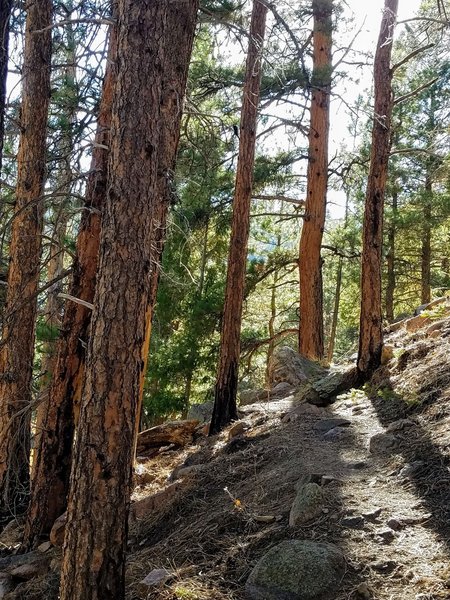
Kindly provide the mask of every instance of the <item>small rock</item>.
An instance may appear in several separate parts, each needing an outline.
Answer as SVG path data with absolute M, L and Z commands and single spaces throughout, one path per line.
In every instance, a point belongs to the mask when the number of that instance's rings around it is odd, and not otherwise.
M 315 483 L 307 483 L 299 489 L 293 503 L 289 517 L 289 526 L 294 527 L 307 522 L 321 515 L 324 501 L 323 494 L 321 487 Z
M 404 526 L 402 522 L 396 518 L 390 518 L 386 523 L 387 526 L 394 531 L 398 531 L 402 529 Z
M 377 572 L 384 574 L 388 574 L 393 572 L 397 567 L 398 563 L 392 560 L 389 560 L 385 561 L 381 561 L 370 563 L 369 566 L 371 568 Z
M 246 592 L 249 600 L 292 600 L 296 599 L 311 600 L 324 597 L 330 593 L 336 594 L 345 571 L 345 559 L 340 550 L 332 544 L 298 540 L 287 540 L 272 548 L 260 559 L 252 571 L 246 583 Z
M 402 468 L 398 474 L 399 476 L 403 478 L 405 477 L 409 477 L 415 474 L 425 463 L 423 461 L 417 460 L 419 461 L 414 461 L 410 463 L 408 463 Z
M 371 597 L 372 599 L 372 594 L 369 587 L 368 587 L 367 583 L 363 582 L 364 583 L 359 584 L 357 588 L 356 589 L 357 594 L 362 598 L 366 600 L 370 600 Z
M 147 596 L 150 592 L 152 588 L 162 587 L 172 576 L 170 572 L 165 569 L 154 569 L 141 581 L 139 582 L 138 586 L 140 591 Z
M 348 437 L 350 433 L 348 429 L 345 427 L 336 427 L 324 433 L 323 439 L 329 441 L 336 441 L 341 440 L 344 438 Z
M 349 463 L 349 468 L 356 470 L 361 470 L 367 467 L 368 466 L 368 462 L 366 461 L 357 461 L 355 462 Z
M 378 530 L 375 532 L 376 536 L 382 539 L 384 543 L 388 544 L 392 542 L 395 538 L 395 535 L 391 528 L 385 528 L 387 529 L 382 529 Z
M 250 427 L 249 423 L 245 421 L 236 421 L 230 428 L 228 432 L 228 440 L 230 440 L 236 437 L 245 433 Z
M 204 465 L 200 464 L 196 464 L 187 466 L 182 465 L 174 469 L 168 480 L 171 482 L 176 481 L 196 474 L 202 469 Z
M 347 427 L 351 425 L 351 421 L 347 419 L 343 418 L 333 418 L 329 419 L 323 419 L 316 423 L 314 427 L 315 430 L 321 433 L 326 433 L 331 430 L 338 427 Z
M 335 481 L 339 481 L 334 476 L 330 475 L 323 475 L 321 478 L 320 483 L 322 487 L 326 486 Z
M 52 545 L 58 548 L 62 548 L 64 541 L 66 521 L 67 521 L 67 513 L 63 513 L 60 517 L 57 518 L 51 530 L 50 535 L 50 541 Z
M 136 484 L 142 486 L 152 482 L 154 479 L 154 475 L 142 464 L 136 464 L 134 473 Z
M 37 547 L 37 550 L 42 553 L 46 553 L 48 551 L 52 548 L 52 545 L 50 541 L 46 541 L 48 542 L 44 542 Z
M 361 516 L 348 516 L 343 518 L 342 518 L 340 523 L 344 527 L 356 529 L 360 529 L 364 527 L 364 518 Z
M 378 433 L 371 437 L 369 444 L 369 449 L 371 453 L 376 454 L 382 454 L 387 453 L 395 449 L 398 443 L 397 438 L 393 435 L 389 433 Z
M 293 422 L 302 416 L 317 416 L 323 414 L 323 409 L 320 407 L 315 405 L 308 402 L 304 402 L 291 409 L 283 415 L 282 420 L 283 423 Z
M 373 521 L 377 520 L 380 516 L 382 511 L 382 509 L 378 507 L 378 508 L 372 510 L 361 514 L 363 515 L 363 516 L 366 520 Z
M 294 390 L 293 386 L 286 382 L 282 381 L 273 387 L 270 393 L 271 397 L 274 398 L 280 398 L 288 396 L 293 394 Z

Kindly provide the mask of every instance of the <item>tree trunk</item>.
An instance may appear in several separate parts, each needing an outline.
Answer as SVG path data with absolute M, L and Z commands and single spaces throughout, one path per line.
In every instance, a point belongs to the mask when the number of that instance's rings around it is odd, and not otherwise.
M 240 140 L 233 207 L 232 228 L 228 264 L 224 309 L 223 313 L 218 372 L 215 389 L 215 400 L 210 430 L 210 434 L 215 434 L 237 417 L 236 399 L 238 379 L 238 370 L 240 355 L 240 335 L 247 255 L 250 215 L 250 204 L 252 191 L 257 121 L 262 65 L 262 53 L 268 7 L 259 0 L 254 0 L 252 13 L 243 97 L 240 128 Z
M 395 317 L 394 310 L 394 296 L 396 284 L 395 258 L 396 223 L 398 204 L 398 193 L 395 189 L 392 195 L 392 222 L 389 227 L 387 236 L 388 248 L 386 256 L 387 269 L 386 304 L 386 318 L 389 323 L 393 322 Z
M 158 150 L 160 145 L 161 113 L 165 39 L 174 39 L 166 28 L 167 0 L 138 3 L 131 0 L 117 0 L 117 7 L 117 82 L 114 92 L 107 198 L 102 224 L 97 285 L 92 316 L 79 425 L 74 450 L 74 466 L 71 477 L 60 595 L 61 600 L 104 600 L 109 597 L 121 600 L 125 597 L 125 558 L 132 473 L 133 446 L 136 434 L 141 380 L 144 358 L 142 351 L 145 338 L 152 268 L 152 213 L 157 200 Z M 197 8 L 197 1 L 187 0 L 194 14 Z
M 196 22 L 198 1 L 186 0 L 182 2 L 169 2 L 167 9 L 167 25 L 172 34 L 167 40 L 164 55 L 163 85 L 161 111 L 163 124 L 158 161 L 157 202 L 155 203 L 152 221 L 153 232 L 152 237 L 151 278 L 148 309 L 146 317 L 146 334 L 142 350 L 143 357 L 138 414 L 139 421 L 141 416 L 145 380 L 151 336 L 152 321 L 154 313 L 161 267 L 161 261 L 166 237 L 167 217 L 173 195 L 173 182 L 180 131 L 183 103 L 188 75 L 189 61 L 192 51 Z
M 276 309 L 276 293 L 279 276 L 279 271 L 275 269 L 273 276 L 273 280 L 271 292 L 270 312 L 270 316 L 268 324 L 268 331 L 269 339 L 266 362 L 265 383 L 266 388 L 269 390 L 273 383 L 271 379 L 273 355 L 276 347 L 275 332 L 275 323 L 277 314 Z M 276 247 L 278 250 L 281 246 L 281 236 L 278 234 Z
M 81 304 L 69 301 L 66 306 L 49 395 L 51 399 L 44 420 L 34 462 L 31 498 L 24 533 L 24 545 L 29 548 L 39 541 L 39 536 L 49 532 L 55 520 L 66 510 L 72 455 L 72 446 L 75 427 L 74 403 L 79 403 L 84 372 L 85 352 L 91 315 L 91 310 Z M 92 304 L 94 298 L 101 224 L 101 214 L 105 202 L 111 119 L 112 98 L 116 75 L 114 63 L 116 48 L 116 31 L 111 27 L 107 64 L 98 119 L 97 131 L 91 164 L 91 171 L 86 190 L 85 205 L 79 229 L 70 295 Z
M 52 0 L 41 0 L 41 2 L 29 4 L 26 21 L 21 118 L 21 134 L 17 161 L 18 169 L 14 218 L 12 225 L 5 320 L 0 358 L 0 518 L 14 517 L 27 506 L 29 487 L 29 469 L 32 365 L 34 354 L 35 326 L 44 206 L 42 198 L 45 177 L 47 116 L 50 93 L 51 46 L 51 28 L 41 33 L 32 33 L 50 26 L 52 21 Z
M 431 175 L 427 173 L 425 184 L 425 194 L 423 204 L 423 217 L 421 243 L 421 304 L 428 304 L 431 300 L 431 230 L 432 208 L 432 196 L 433 192 Z
M 327 362 L 330 364 L 332 361 L 334 352 L 339 312 L 341 293 L 342 282 L 343 262 L 343 258 L 339 257 L 338 267 L 337 271 L 336 280 L 336 288 L 335 297 L 329 342 L 327 352 Z
M 9 24 L 12 11 L 13 0 L 2 0 L 0 4 L 0 177 L 2 173 L 2 164 L 5 123 L 6 97 L 6 87 L 8 70 L 9 48 L 9 35 L 10 29 Z
M 328 172 L 329 111 L 332 68 L 332 22 L 333 0 L 313 0 L 312 4 L 314 16 L 312 94 L 309 139 L 309 157 L 307 173 L 307 190 L 304 221 L 301 235 L 299 251 L 300 304 L 299 353 L 313 360 L 323 359 L 324 351 L 323 299 L 321 246 L 325 222 Z
M 64 261 L 65 255 L 64 248 L 67 224 L 69 218 L 68 211 L 73 179 L 73 174 L 70 160 L 73 147 L 73 134 L 76 121 L 77 102 L 72 99 L 77 98 L 76 79 L 76 51 L 73 27 L 73 23 L 66 24 L 67 46 L 65 57 L 67 64 L 62 70 L 68 99 L 63 111 L 63 124 L 60 119 L 58 125 L 61 129 L 61 137 L 59 141 L 57 151 L 62 158 L 58 167 L 57 186 L 63 198 L 53 207 L 52 214 L 54 222 L 54 228 L 50 246 L 47 267 L 47 281 L 57 281 L 49 289 L 44 313 L 45 321 L 51 332 L 51 338 L 43 345 L 41 370 L 42 376 L 40 382 L 41 398 L 36 410 L 34 433 L 34 447 L 38 449 L 40 442 L 40 435 L 45 425 L 45 421 L 48 410 L 49 393 L 53 375 L 57 363 L 58 351 L 57 340 L 53 337 L 55 331 L 60 329 L 62 324 L 63 302 L 59 295 L 63 288 L 62 282 L 59 278 L 64 270 Z M 72 6 L 68 3 L 68 16 L 70 17 Z
M 381 270 L 383 221 L 384 200 L 387 177 L 391 135 L 392 97 L 392 72 L 390 64 L 393 41 L 393 36 L 399 0 L 386 0 L 374 64 L 374 85 L 375 101 L 370 164 L 366 194 L 363 235 L 361 289 L 360 339 L 357 365 L 360 373 L 366 376 L 380 365 L 383 340 L 382 331 Z

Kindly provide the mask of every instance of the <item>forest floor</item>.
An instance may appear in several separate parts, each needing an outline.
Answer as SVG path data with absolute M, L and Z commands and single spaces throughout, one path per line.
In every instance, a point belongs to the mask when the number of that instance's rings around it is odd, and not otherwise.
M 181 450 L 168 449 L 154 458 L 140 463 L 140 484 L 135 489 L 134 500 L 141 501 L 160 493 L 160 506 L 131 525 L 127 571 L 127 599 L 182 600 L 243 600 L 246 579 L 258 559 L 273 546 L 286 539 L 307 539 L 330 542 L 339 547 L 346 557 L 347 571 L 333 599 L 425 600 L 450 599 L 450 318 L 445 317 L 433 337 L 424 327 L 411 334 L 401 329 L 390 337 L 394 355 L 363 390 L 351 390 L 326 409 L 304 404 L 301 409 L 288 399 L 245 407 L 246 432 L 230 439 L 229 429 L 212 438 L 200 436 L 194 444 Z M 289 527 L 289 513 L 299 480 L 321 483 L 325 500 L 321 516 L 302 527 Z M 21 585 L 22 593 L 11 598 L 56 598 L 56 568 L 52 575 Z M 153 569 L 167 569 L 169 579 L 159 587 L 147 588 L 140 583 Z M 178 469 L 175 484 L 170 478 Z

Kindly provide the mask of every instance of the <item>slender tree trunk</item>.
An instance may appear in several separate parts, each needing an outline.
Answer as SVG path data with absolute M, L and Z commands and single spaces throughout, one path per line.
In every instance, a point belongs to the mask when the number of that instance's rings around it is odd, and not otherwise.
M 271 292 L 270 312 L 270 316 L 268 324 L 268 329 L 269 341 L 267 353 L 266 365 L 265 382 L 266 388 L 270 388 L 272 383 L 272 379 L 271 375 L 272 371 L 272 361 L 276 345 L 275 340 L 275 323 L 277 314 L 276 309 L 276 298 L 277 286 L 279 278 L 279 273 L 277 269 L 273 275 L 273 280 Z M 279 249 L 281 245 L 281 236 L 278 234 L 276 248 Z
M 31 547 L 39 540 L 39 536 L 49 532 L 55 520 L 66 510 L 72 457 L 72 446 L 75 427 L 75 403 L 79 403 L 84 372 L 85 353 L 92 310 L 81 304 L 69 301 L 64 314 L 61 337 L 58 344 L 58 351 L 49 393 L 50 402 L 44 420 L 34 462 L 31 498 L 24 533 L 24 546 Z M 96 137 L 91 164 L 91 174 L 88 180 L 85 203 L 77 239 L 77 244 L 70 295 L 89 303 L 93 302 L 94 298 L 101 224 L 101 213 L 105 204 L 111 118 L 112 100 L 116 74 L 115 62 L 116 38 L 115 30 L 111 27 L 107 64 L 102 93 Z
M 49 288 L 44 316 L 46 324 L 52 333 L 52 337 L 44 346 L 42 352 L 42 378 L 40 384 L 41 398 L 36 410 L 34 433 L 35 448 L 39 447 L 41 433 L 45 425 L 45 421 L 48 410 L 49 394 L 54 371 L 57 363 L 58 351 L 57 340 L 53 338 L 54 332 L 62 327 L 63 302 L 59 295 L 63 288 L 62 280 L 58 280 L 64 269 L 64 260 L 65 256 L 64 247 L 68 218 L 68 211 L 72 186 L 73 174 L 70 159 L 73 146 L 73 135 L 77 109 L 76 68 L 76 51 L 73 24 L 69 22 L 66 26 L 67 48 L 64 55 L 68 65 L 63 68 L 64 84 L 67 89 L 67 102 L 64 107 L 63 118 L 63 124 L 59 123 L 61 130 L 61 138 L 58 144 L 57 152 L 63 157 L 57 178 L 58 185 L 62 198 L 52 210 L 54 225 L 53 235 L 50 243 L 49 256 L 47 267 L 47 281 L 58 281 Z M 69 2 L 67 8 L 69 19 L 73 8 Z
M 327 352 L 327 362 L 330 363 L 332 362 L 334 352 L 336 337 L 340 303 L 342 282 L 343 262 L 343 258 L 339 257 L 338 267 L 337 271 L 336 280 L 336 286 L 335 297 L 329 342 Z
M 40 260 L 44 205 L 42 198 L 45 175 L 47 121 L 50 92 L 51 44 L 52 0 L 42 0 L 28 5 L 26 24 L 23 72 L 21 131 L 19 150 L 15 210 L 11 234 L 6 313 L 0 357 L 0 518 L 16 515 L 26 507 L 29 490 L 29 469 L 31 401 L 32 397 L 31 386 L 34 351 L 36 307 Z M 32 32 L 45 28 L 49 29 L 39 34 Z
M 262 65 L 262 53 L 266 22 L 267 6 L 259 0 L 254 0 L 253 4 L 243 97 L 240 128 L 240 139 L 233 208 L 232 228 L 228 264 L 224 309 L 223 313 L 218 372 L 215 389 L 215 400 L 210 430 L 210 434 L 215 434 L 237 417 L 236 399 L 240 353 L 240 336 L 250 220 L 250 204 L 252 191 L 257 121 Z
M 0 177 L 2 174 L 2 165 L 5 123 L 6 95 L 6 88 L 8 68 L 9 50 L 9 37 L 10 29 L 9 24 L 12 11 L 13 0 L 2 0 L 0 4 Z
M 360 332 L 358 359 L 358 370 L 365 377 L 380 365 L 383 340 L 382 333 L 381 269 L 384 200 L 387 177 L 391 135 L 392 97 L 392 71 L 390 65 L 394 31 L 399 0 L 386 0 L 374 64 L 374 84 L 375 100 L 370 163 L 366 195 L 363 231 Z
M 117 59 L 118 71 L 113 103 L 107 201 L 103 217 L 98 274 L 79 423 L 75 445 L 64 550 L 60 596 L 61 600 L 122 600 L 125 596 L 125 561 L 128 514 L 132 479 L 133 447 L 137 426 L 141 377 L 144 359 L 142 352 L 146 330 L 152 267 L 152 212 L 157 200 L 158 150 L 160 146 L 161 112 L 164 60 L 164 40 L 172 37 L 172 32 L 166 30 L 167 2 L 162 0 L 143 3 L 130 0 L 117 0 L 117 22 L 118 36 Z M 189 0 L 192 12 L 196 12 L 197 4 Z
M 323 358 L 324 350 L 323 299 L 321 246 L 325 222 L 328 172 L 329 111 L 332 68 L 332 22 L 333 0 L 313 0 L 312 4 L 314 17 L 312 95 L 309 140 L 309 158 L 307 174 L 307 190 L 304 221 L 301 235 L 299 251 L 300 307 L 299 352 L 310 359 L 319 360 Z
M 433 192 L 431 175 L 427 173 L 425 185 L 425 195 L 423 205 L 423 217 L 421 243 L 421 304 L 428 304 L 431 300 L 431 230 L 432 208 L 432 196 Z
M 396 283 L 395 261 L 396 261 L 395 251 L 396 229 L 396 223 L 398 204 L 398 193 L 395 189 L 392 195 L 392 222 L 389 227 L 387 239 L 388 247 L 386 256 L 387 268 L 387 276 L 386 297 L 385 301 L 386 305 L 386 318 L 388 322 L 393 322 L 395 317 L 394 310 L 394 298 Z

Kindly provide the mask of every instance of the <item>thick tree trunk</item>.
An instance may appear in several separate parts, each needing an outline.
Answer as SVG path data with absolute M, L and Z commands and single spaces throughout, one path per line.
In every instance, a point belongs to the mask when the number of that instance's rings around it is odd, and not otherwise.
M 395 260 L 396 262 L 395 251 L 396 229 L 396 222 L 398 203 L 398 194 L 395 189 L 392 196 L 392 222 L 389 227 L 388 231 L 387 240 L 388 247 L 386 256 L 387 270 L 387 279 L 385 303 L 386 303 L 386 318 L 389 323 L 393 322 L 395 317 L 394 310 L 394 298 L 396 283 Z
M 363 234 L 361 293 L 360 336 L 357 368 L 361 374 L 368 375 L 380 365 L 383 340 L 382 333 L 381 270 L 384 200 L 387 177 L 391 135 L 392 97 L 392 71 L 390 65 L 394 30 L 399 0 L 386 0 L 374 64 L 374 85 L 375 101 L 370 164 L 366 194 Z
M 262 65 L 262 51 L 266 24 L 267 6 L 259 0 L 254 0 L 252 13 L 243 97 L 240 128 L 240 139 L 233 208 L 232 228 L 229 255 L 220 347 L 218 372 L 215 389 L 215 399 L 210 434 L 215 434 L 237 417 L 236 399 L 238 379 L 238 370 L 240 355 L 240 335 L 247 255 L 250 217 L 250 204 L 252 191 L 257 121 Z
M 141 388 L 138 414 L 140 419 L 142 408 L 144 386 L 151 336 L 152 321 L 154 313 L 161 267 L 161 261 L 166 237 L 167 217 L 173 195 L 173 183 L 177 151 L 179 142 L 183 103 L 188 74 L 189 61 L 192 51 L 196 22 L 198 0 L 184 0 L 180 2 L 168 2 L 167 25 L 172 34 L 167 40 L 164 53 L 163 90 L 161 109 L 163 127 L 158 158 L 157 200 L 152 217 L 152 236 L 151 279 L 148 310 L 146 318 L 146 335 L 142 351 L 144 360 L 141 378 Z
M 152 268 L 152 212 L 157 200 L 158 152 L 160 145 L 162 92 L 164 61 L 164 40 L 173 36 L 166 28 L 167 0 L 137 3 L 132 0 L 118 0 L 117 5 L 117 82 L 114 93 L 107 200 L 103 217 L 96 293 L 94 302 L 79 425 L 74 450 L 74 466 L 71 477 L 60 595 L 61 600 L 122 600 L 125 596 L 125 559 L 128 517 L 132 477 L 133 447 L 136 434 L 141 380 L 144 358 L 142 351 L 145 338 Z M 192 11 L 196 11 L 197 3 L 188 0 Z
M 307 173 L 307 190 L 304 221 L 300 240 L 299 255 L 300 301 L 299 353 L 313 360 L 323 359 L 324 351 L 323 299 L 321 247 L 325 223 L 328 170 L 329 112 L 332 68 L 332 22 L 333 0 L 312 0 L 314 18 L 312 91 L 309 142 L 309 159 Z
M 2 173 L 2 164 L 4 139 L 5 121 L 6 95 L 6 88 L 8 68 L 9 48 L 9 34 L 10 30 L 9 26 L 13 3 L 13 0 L 2 0 L 0 4 L 0 177 Z
M 432 208 L 432 196 L 433 192 L 431 175 L 427 173 L 425 185 L 425 195 L 423 203 L 423 217 L 421 243 L 421 304 L 428 304 L 431 300 L 431 230 Z
M 35 457 L 30 504 L 25 527 L 24 546 L 31 547 L 39 540 L 39 536 L 49 532 L 55 520 L 66 510 L 72 457 L 72 446 L 75 427 L 74 415 L 75 411 L 74 404 L 79 402 L 84 372 L 85 352 L 91 315 L 91 310 L 81 304 L 68 301 L 64 315 L 61 336 L 49 394 L 51 401 L 46 412 Z M 116 35 L 113 27 L 110 34 L 108 58 L 99 113 L 97 130 L 85 200 L 85 205 L 79 229 L 70 295 L 89 303 L 94 301 L 102 211 L 105 204 L 112 102 L 116 73 L 114 60 L 116 49 Z
M 44 206 L 42 198 L 45 175 L 47 118 L 50 93 L 51 39 L 52 5 L 51 0 L 28 4 L 24 53 L 20 143 L 17 161 L 18 169 L 14 220 L 12 224 L 6 308 L 0 359 L 0 518 L 14 516 L 27 506 L 29 488 L 29 469 L 32 365 L 34 354 L 35 326 Z M 48 28 L 40 34 L 33 31 Z

